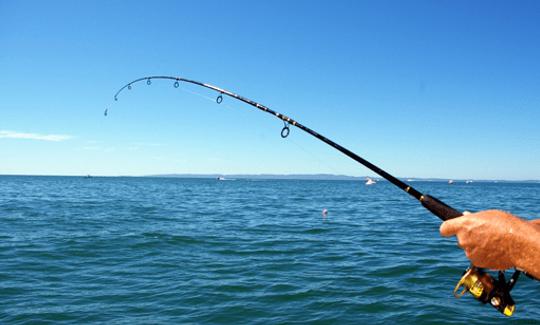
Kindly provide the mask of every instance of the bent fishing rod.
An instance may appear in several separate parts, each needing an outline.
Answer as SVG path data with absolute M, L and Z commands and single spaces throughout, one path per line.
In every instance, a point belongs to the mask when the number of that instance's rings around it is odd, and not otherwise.
M 283 121 L 284 125 L 281 131 L 281 137 L 286 138 L 289 134 L 291 125 L 307 133 L 334 148 L 382 177 L 408 194 L 418 201 L 430 212 L 444 221 L 462 216 L 464 214 L 434 197 L 419 191 L 413 187 L 363 158 L 353 152 L 291 118 L 257 102 L 222 88 L 209 84 L 180 77 L 166 76 L 147 76 L 132 81 L 120 88 L 114 96 L 114 100 L 118 102 L 118 96 L 126 89 L 131 90 L 134 84 L 145 82 L 149 87 L 153 80 L 172 80 L 174 88 L 179 88 L 181 82 L 196 85 L 217 92 L 216 103 L 221 104 L 225 95 L 245 103 L 259 110 L 270 114 Z M 521 272 L 516 270 L 507 283 L 504 271 L 499 271 L 497 279 L 483 270 L 471 265 L 464 273 L 454 290 L 454 295 L 458 298 L 468 292 L 476 299 L 485 304 L 489 303 L 506 316 L 511 316 L 515 309 L 515 304 L 510 294 Z M 103 115 L 108 116 L 108 108 Z M 463 286 L 462 292 L 457 291 Z

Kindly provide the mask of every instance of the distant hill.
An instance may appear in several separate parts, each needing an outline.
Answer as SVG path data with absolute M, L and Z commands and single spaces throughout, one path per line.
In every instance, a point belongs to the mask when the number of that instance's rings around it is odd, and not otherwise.
M 155 175 L 148 175 L 144 177 L 182 178 L 211 178 L 216 179 L 219 177 L 223 177 L 227 179 L 251 179 L 282 180 L 332 180 L 341 181 L 345 180 L 356 181 L 365 181 L 366 178 L 369 177 L 377 181 L 387 181 L 381 177 L 365 176 L 354 176 L 327 174 L 159 174 Z M 448 179 L 434 178 L 399 178 L 407 182 L 423 181 L 426 182 L 448 182 Z M 539 183 L 539 180 L 523 180 L 519 181 L 503 180 L 471 180 L 475 182 L 498 182 Z M 464 183 L 466 179 L 454 179 L 454 183 Z
M 149 175 L 145 177 L 156 177 L 179 178 L 214 178 L 223 177 L 229 179 L 266 179 L 270 180 L 274 179 L 291 180 L 361 180 L 365 180 L 367 176 L 360 177 L 343 175 L 323 174 L 160 174 L 156 175 Z M 380 178 L 370 177 L 376 180 Z

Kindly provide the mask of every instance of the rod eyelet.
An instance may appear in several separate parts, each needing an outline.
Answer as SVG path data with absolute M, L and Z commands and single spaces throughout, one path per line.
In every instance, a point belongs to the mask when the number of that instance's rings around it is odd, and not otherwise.
M 286 125 L 282 128 L 281 133 L 281 137 L 283 138 L 287 138 L 290 132 L 290 128 Z

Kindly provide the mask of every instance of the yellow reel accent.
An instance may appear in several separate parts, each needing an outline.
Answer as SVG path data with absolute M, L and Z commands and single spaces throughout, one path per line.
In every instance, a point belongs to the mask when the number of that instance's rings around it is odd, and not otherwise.
M 484 290 L 484 287 L 478 276 L 471 267 L 466 272 L 458 282 L 454 290 L 454 297 L 459 298 L 462 296 L 468 291 L 476 298 L 479 298 L 482 294 Z M 459 288 L 463 286 L 463 290 L 458 293 Z
M 512 316 L 513 313 L 515 309 L 515 305 L 509 305 L 507 306 L 506 306 L 503 312 L 504 315 L 507 316 Z

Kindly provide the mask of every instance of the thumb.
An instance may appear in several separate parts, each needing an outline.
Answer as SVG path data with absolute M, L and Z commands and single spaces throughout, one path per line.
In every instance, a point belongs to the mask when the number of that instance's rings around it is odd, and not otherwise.
M 440 227 L 440 234 L 445 237 L 456 235 L 460 228 L 461 228 L 464 221 L 464 218 L 460 217 L 457 218 L 448 220 L 442 223 Z

